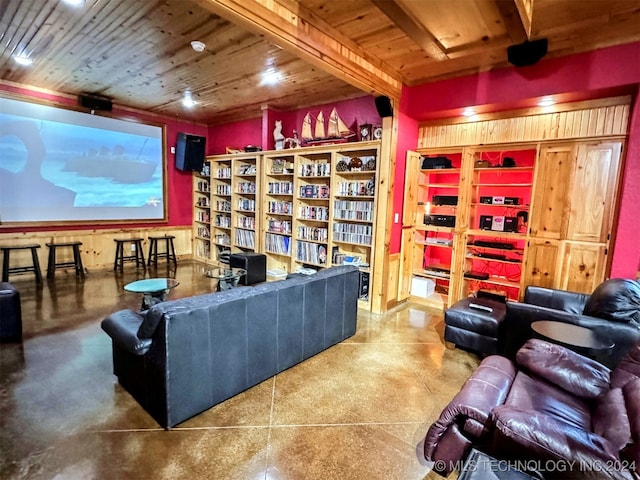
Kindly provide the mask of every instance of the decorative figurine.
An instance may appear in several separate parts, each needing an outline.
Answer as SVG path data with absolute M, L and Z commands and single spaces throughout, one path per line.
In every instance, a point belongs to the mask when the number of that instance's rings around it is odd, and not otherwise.
M 282 120 L 275 120 L 275 127 L 273 133 L 274 138 L 275 150 L 284 150 L 285 137 L 282 133 Z

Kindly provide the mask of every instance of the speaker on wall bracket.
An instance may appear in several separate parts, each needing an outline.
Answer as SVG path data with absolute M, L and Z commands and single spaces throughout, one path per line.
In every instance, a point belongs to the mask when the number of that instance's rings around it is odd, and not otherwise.
M 177 138 L 175 161 L 176 168 L 183 171 L 201 171 L 204 163 L 205 157 L 206 137 L 179 132 Z
M 95 95 L 87 94 L 80 94 L 78 98 L 78 102 L 80 105 L 93 111 L 112 111 L 112 101 L 108 98 Z
M 516 67 L 520 67 L 533 65 L 543 58 L 547 54 L 548 48 L 548 40 L 545 38 L 531 41 L 528 40 L 520 44 L 509 46 L 507 49 L 507 53 L 508 61 Z
M 376 108 L 378 113 L 381 118 L 389 117 L 393 117 L 393 109 L 390 98 L 386 96 L 379 96 L 375 98 L 375 102 Z

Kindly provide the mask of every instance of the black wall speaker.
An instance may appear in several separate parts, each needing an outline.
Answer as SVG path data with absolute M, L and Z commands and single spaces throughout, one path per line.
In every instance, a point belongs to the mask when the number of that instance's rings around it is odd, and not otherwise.
M 384 118 L 393 116 L 393 110 L 391 102 L 388 96 L 379 96 L 375 98 L 375 103 L 377 111 L 380 117 Z
M 201 171 L 205 160 L 205 152 L 206 138 L 204 137 L 182 133 L 178 133 L 176 149 L 175 164 L 177 169 L 185 171 Z
M 90 95 L 81 94 L 79 97 L 79 104 L 84 107 L 92 110 L 111 111 L 112 109 L 112 101 L 106 98 Z
M 526 41 L 520 44 L 509 46 L 507 50 L 508 61 L 516 67 L 529 66 L 536 63 L 546 55 L 548 48 L 548 42 L 546 38 L 532 41 Z

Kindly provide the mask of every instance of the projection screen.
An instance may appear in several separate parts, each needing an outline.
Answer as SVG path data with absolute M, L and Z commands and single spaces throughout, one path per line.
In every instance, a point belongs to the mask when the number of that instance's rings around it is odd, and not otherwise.
M 10 224 L 20 222 L 74 222 L 97 223 L 104 221 L 161 220 L 165 218 L 165 167 L 163 147 L 164 131 L 163 127 L 121 120 L 35 103 L 0 97 L 0 224 Z

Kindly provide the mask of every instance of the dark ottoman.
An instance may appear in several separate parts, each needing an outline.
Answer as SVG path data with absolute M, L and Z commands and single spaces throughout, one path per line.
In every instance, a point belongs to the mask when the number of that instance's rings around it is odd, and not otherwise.
M 503 330 L 502 324 L 506 314 L 506 307 L 503 303 L 487 299 L 471 298 L 466 298 L 451 306 L 445 313 L 445 340 L 465 349 L 487 355 L 498 353 L 498 344 L 502 344 Z M 490 308 L 491 312 L 471 307 L 471 304 L 481 305 Z
M 230 255 L 230 267 L 245 269 L 248 273 L 239 279 L 239 285 L 251 285 L 266 281 L 266 255 L 258 253 L 235 253 Z
M 22 338 L 21 306 L 19 293 L 9 282 L 0 282 L 0 342 L 20 342 Z

